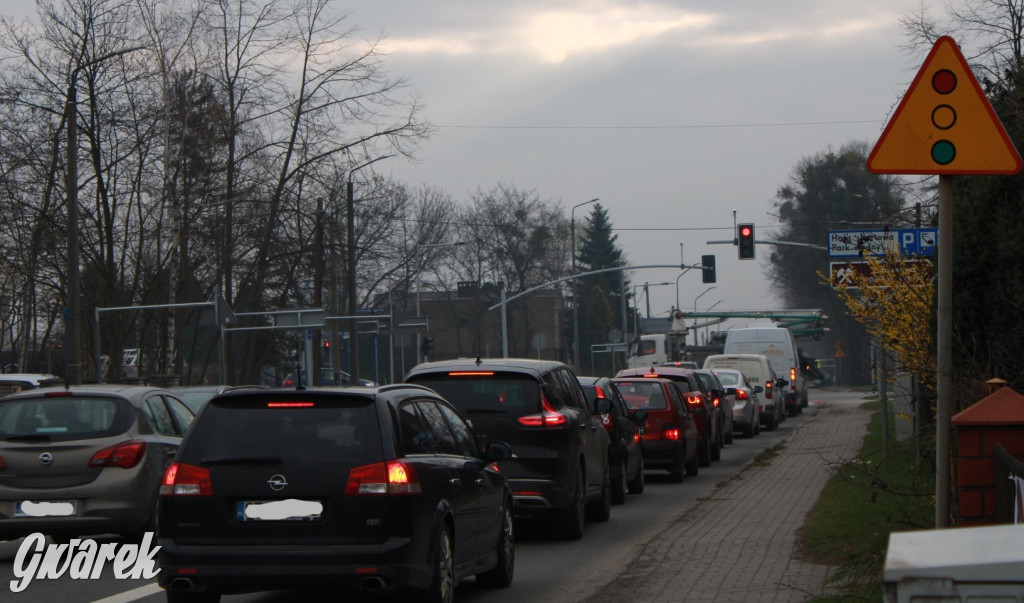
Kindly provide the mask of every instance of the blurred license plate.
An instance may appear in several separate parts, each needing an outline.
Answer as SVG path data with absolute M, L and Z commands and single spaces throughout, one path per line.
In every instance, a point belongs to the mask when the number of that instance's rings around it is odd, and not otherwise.
M 48 517 L 73 516 L 76 514 L 77 506 L 75 501 L 17 501 L 15 508 L 15 517 Z
M 323 506 L 321 502 L 295 499 L 286 499 L 271 501 L 239 501 L 236 511 L 236 519 L 243 521 L 308 521 L 319 520 L 323 511 Z

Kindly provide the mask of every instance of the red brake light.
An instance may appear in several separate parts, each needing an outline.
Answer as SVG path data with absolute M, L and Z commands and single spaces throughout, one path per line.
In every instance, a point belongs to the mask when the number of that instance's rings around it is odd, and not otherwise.
M 493 371 L 453 371 L 448 373 L 448 375 L 453 377 L 474 376 L 491 376 L 495 375 Z
M 745 400 L 749 398 L 747 391 L 743 389 L 737 389 L 736 392 L 736 396 L 738 400 Z
M 641 437 L 639 433 L 634 433 L 633 436 L 634 442 L 639 443 L 641 439 Z
M 103 449 L 95 453 L 88 462 L 89 467 L 112 467 L 131 468 L 137 465 L 145 455 L 146 442 L 142 440 L 129 440 Z
M 666 426 L 663 430 L 662 435 L 663 439 L 667 440 L 676 441 L 680 440 L 680 430 L 676 427 Z
M 713 406 L 715 407 L 719 407 L 720 405 L 720 399 L 716 397 L 713 401 Z
M 654 372 L 650 373 L 647 373 L 643 375 L 643 377 L 648 378 L 657 378 L 660 376 L 656 373 L 652 373 Z
M 316 406 L 314 402 L 307 401 L 285 402 L 279 402 L 271 401 L 266 404 L 266 408 L 307 408 Z
M 160 496 L 183 495 L 192 495 L 209 496 L 213 494 L 212 483 L 209 470 L 205 468 L 178 462 L 172 462 L 165 473 L 160 489 Z
M 686 399 L 687 403 L 691 406 L 700 406 L 702 403 L 702 399 L 700 395 L 696 395 L 690 394 L 692 395 L 687 395 Z
M 58 391 L 48 392 L 44 394 L 44 397 L 69 397 L 73 395 L 71 391 L 65 390 L 61 390 L 63 391 Z
M 769 381 L 765 385 L 765 395 L 766 399 L 772 399 L 773 383 Z
M 545 394 L 541 393 L 542 412 L 539 414 L 522 416 L 517 420 L 520 424 L 528 427 L 559 428 L 565 426 L 568 421 L 567 417 L 554 409 L 550 404 Z
M 282 384 L 285 387 L 289 387 L 293 385 L 293 381 L 290 379 L 285 379 Z
M 606 397 L 603 390 L 600 386 L 595 385 L 595 395 L 597 399 L 603 399 Z
M 422 493 L 421 484 L 415 471 L 411 465 L 401 461 L 395 460 L 356 467 L 350 470 L 345 490 L 345 495 L 381 495 L 388 494 L 401 495 Z

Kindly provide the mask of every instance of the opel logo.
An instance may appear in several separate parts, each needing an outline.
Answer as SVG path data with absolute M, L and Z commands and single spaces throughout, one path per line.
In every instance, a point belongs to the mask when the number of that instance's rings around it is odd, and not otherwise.
M 271 489 L 275 491 L 280 491 L 284 489 L 288 484 L 287 479 L 282 475 L 278 474 L 271 477 L 267 482 Z
M 38 460 L 44 465 L 49 466 L 53 461 L 53 455 L 48 452 L 43 452 L 38 456 Z

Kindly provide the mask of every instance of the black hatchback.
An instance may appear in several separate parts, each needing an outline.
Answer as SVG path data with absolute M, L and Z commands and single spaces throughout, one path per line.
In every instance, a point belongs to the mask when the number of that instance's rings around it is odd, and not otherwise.
M 483 586 L 509 586 L 514 569 L 513 500 L 505 478 L 494 464 L 511 456 L 509 445 L 492 441 L 482 453 L 468 424 L 450 404 L 427 388 L 402 384 L 382 387 L 242 390 L 221 394 L 207 403 L 164 477 L 159 508 L 159 584 L 167 590 L 167 601 L 218 601 L 221 594 L 286 588 L 327 587 L 376 592 L 414 591 L 422 600 L 451 602 L 456 584 L 472 574 Z
M 587 516 L 596 521 L 608 521 L 611 510 L 611 478 L 608 453 L 609 437 L 601 422 L 601 414 L 607 412 L 608 400 L 603 400 L 591 411 L 578 380 L 570 368 L 561 362 L 529 359 L 485 359 L 477 358 L 424 363 L 412 368 L 406 380 L 435 389 L 463 413 L 483 437 L 508 442 L 515 450 L 515 458 L 500 463 L 501 472 L 510 480 L 518 516 L 546 517 L 551 520 L 552 529 L 566 539 L 581 538 Z

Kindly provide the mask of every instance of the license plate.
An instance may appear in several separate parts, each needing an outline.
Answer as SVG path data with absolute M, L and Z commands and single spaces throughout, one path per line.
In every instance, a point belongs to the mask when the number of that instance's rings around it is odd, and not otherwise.
M 15 517 L 53 517 L 72 516 L 76 515 L 77 506 L 75 501 L 17 501 L 15 508 Z
M 323 506 L 321 502 L 295 499 L 284 499 L 286 500 L 263 501 L 239 501 L 236 510 L 236 519 L 242 521 L 312 521 L 319 520 L 323 511 Z

